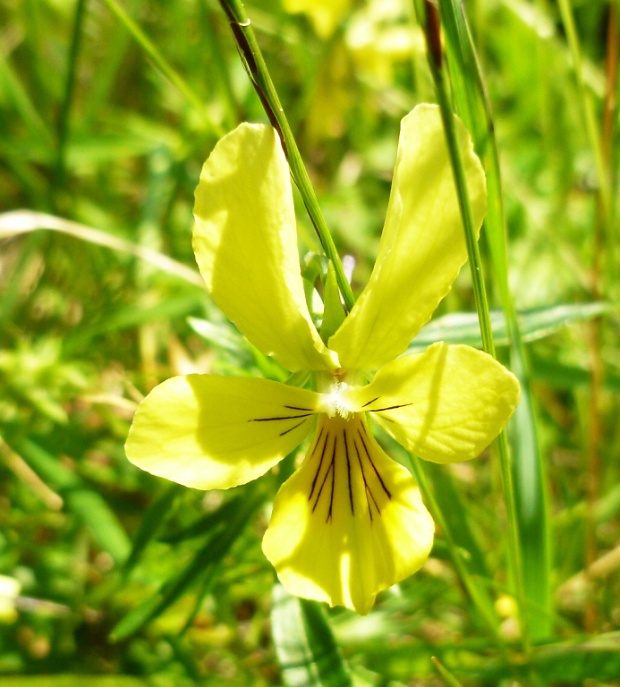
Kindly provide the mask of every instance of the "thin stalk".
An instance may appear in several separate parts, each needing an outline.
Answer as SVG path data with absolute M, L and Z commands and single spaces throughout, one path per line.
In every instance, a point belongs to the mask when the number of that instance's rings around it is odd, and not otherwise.
M 250 21 L 240 0 L 220 0 L 220 4 L 228 17 L 235 40 L 245 68 L 259 98 L 271 123 L 278 132 L 290 166 L 292 177 L 302 196 L 303 201 L 326 255 L 333 265 L 339 289 L 347 310 L 352 308 L 356 298 L 347 279 L 337 250 L 322 213 L 315 193 L 288 121 L 258 44 Z
M 69 122 L 75 87 L 77 65 L 83 31 L 83 25 L 87 0 L 77 0 L 75 11 L 75 17 L 68 61 L 64 96 L 61 105 L 57 128 L 57 149 L 55 169 L 51 182 L 52 205 L 56 208 L 56 198 L 57 190 L 63 188 L 65 180 L 66 168 L 66 150 L 69 131 Z
M 501 173 L 490 102 L 486 90 L 481 67 L 462 4 L 457 0 L 443 0 L 440 6 L 441 19 L 446 36 L 445 42 L 454 105 L 473 135 L 476 149 L 481 156 L 487 177 L 488 209 L 485 224 L 485 234 L 492 266 L 494 281 L 504 312 L 510 345 L 511 368 L 520 381 L 522 393 L 521 399 L 511 423 L 514 432 L 510 468 L 517 517 L 516 528 L 519 535 L 520 569 L 529 571 L 523 578 L 523 589 L 529 639 L 541 639 L 550 636 L 553 617 L 550 575 L 551 561 L 546 479 L 537 433 L 535 411 L 533 406 L 528 359 L 508 282 L 507 241 L 507 224 L 502 192 Z
M 602 318 L 596 318 L 590 324 L 588 332 L 588 343 L 590 362 L 589 424 L 587 452 L 587 465 L 586 566 L 587 570 L 598 558 L 595 509 L 600 497 L 602 424 L 601 417 L 601 396 L 604 380 L 604 370 L 601 351 L 602 327 Z M 613 189 L 613 141 L 614 141 L 618 51 L 618 30 L 615 5 L 611 4 L 609 10 L 607 39 L 606 74 L 601 149 L 603 169 L 608 187 Z M 605 211 L 601 194 L 597 198 L 597 214 L 595 227 L 590 289 L 592 300 L 600 300 L 603 289 L 601 269 L 605 247 Z M 599 612 L 596 595 L 590 594 L 587 599 L 584 616 L 584 625 L 587 632 L 594 632 L 598 625 Z
M 614 277 L 617 273 L 616 264 L 617 259 L 613 224 L 612 219 L 612 189 L 605 162 L 600 132 L 597 122 L 591 95 L 585 84 L 579 40 L 569 0 L 558 0 L 560 14 L 566 34 L 574 68 L 578 93 L 587 135 L 594 159 L 598 183 L 598 192 L 602 213 L 602 221 L 607 242 L 607 253 L 608 259 L 607 274 Z M 614 15 L 614 4 L 610 2 L 610 12 Z
M 434 655 L 431 660 L 436 670 L 444 681 L 448 687 L 463 687 L 462 683 L 455 678 L 442 664 Z
M 429 0 L 425 0 L 425 32 L 428 49 L 428 60 L 435 86 L 453 171 L 464 229 L 474 294 L 480 327 L 483 349 L 496 359 L 496 353 L 486 290 L 483 277 L 482 264 L 468 193 L 462 156 L 458 143 L 448 89 L 444 75 L 439 13 L 436 7 Z M 515 594 L 520 610 L 520 616 L 524 645 L 527 650 L 529 644 L 526 620 L 523 572 L 520 554 L 515 495 L 512 474 L 510 453 L 506 435 L 503 431 L 496 441 L 500 460 L 504 495 L 507 511 L 509 543 L 509 565 L 515 585 Z

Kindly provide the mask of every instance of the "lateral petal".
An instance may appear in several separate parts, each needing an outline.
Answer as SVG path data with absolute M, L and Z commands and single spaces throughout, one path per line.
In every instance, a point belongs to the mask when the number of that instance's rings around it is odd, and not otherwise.
M 382 368 L 368 386 L 349 389 L 349 403 L 370 413 L 383 429 L 410 451 L 421 458 L 438 463 L 460 462 L 476 457 L 500 432 L 515 409 L 520 397 L 519 383 L 514 375 L 489 355 L 465 345 L 449 345 L 439 341 L 422 354 L 402 356 Z
M 271 126 L 242 124 L 218 142 L 204 165 L 195 195 L 193 246 L 197 262 L 208 289 L 221 310 L 260 351 L 275 358 L 291 372 L 302 369 L 325 370 L 335 366 L 311 319 L 304 296 L 297 245 L 295 216 L 289 168 L 276 132 Z
M 402 122 L 396 165 L 387 213 L 376 262 L 370 279 L 351 312 L 340 328 L 329 340 L 329 347 L 338 353 L 341 366 L 346 369 L 376 369 L 403 352 L 448 292 L 467 256 L 466 247 L 455 186 L 439 110 L 434 105 L 418 105 Z M 484 172 L 474 152 L 470 137 L 460 120 L 455 120 L 466 172 L 467 184 L 475 225 L 479 231 L 486 209 L 486 189 Z
M 362 614 L 369 613 L 378 592 L 402 580 L 418 570 L 426 560 L 432 547 L 434 524 L 421 499 L 420 493 L 412 477 L 406 469 L 388 457 L 367 430 L 363 415 L 348 420 L 323 416 L 303 464 L 282 486 L 275 499 L 271 521 L 263 540 L 263 551 L 274 566 L 281 582 L 292 594 L 350 608 Z
M 135 415 L 125 447 L 128 459 L 143 470 L 186 486 L 201 489 L 226 489 L 258 478 L 298 446 L 314 427 L 314 409 L 318 396 L 313 392 L 269 380 L 208 375 L 189 375 L 169 379 L 158 386 L 142 401 Z

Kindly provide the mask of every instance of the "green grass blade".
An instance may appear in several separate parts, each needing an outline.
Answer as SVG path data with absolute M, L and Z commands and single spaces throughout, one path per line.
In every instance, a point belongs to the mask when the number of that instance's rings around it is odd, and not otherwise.
M 461 682 L 458 681 L 442 664 L 436 657 L 433 657 L 432 660 L 434 666 L 439 674 L 443 679 L 448 687 L 463 687 Z
M 169 514 L 175 499 L 180 490 L 180 485 L 174 484 L 167 484 L 162 494 L 148 507 L 141 520 L 138 528 L 133 537 L 133 544 L 131 552 L 123 568 L 123 575 L 126 576 L 131 572 L 143 552 L 151 541 L 156 538 Z
M 612 313 L 616 308 L 612 304 L 600 303 L 565 304 L 522 311 L 517 315 L 522 341 L 534 341 L 543 339 L 565 328 L 581 322 L 586 322 L 603 315 Z M 422 351 L 436 341 L 445 341 L 449 343 L 461 343 L 480 348 L 482 344 L 477 313 L 455 312 L 433 320 L 423 328 L 409 347 L 409 351 Z M 510 332 L 503 311 L 493 308 L 490 313 L 493 336 L 497 346 L 509 346 L 511 341 Z
M 200 114 L 202 119 L 210 128 L 216 136 L 221 137 L 224 133 L 220 124 L 215 122 L 209 115 L 200 98 L 175 69 L 168 62 L 158 49 L 154 43 L 116 0 L 104 0 L 104 2 L 152 61 L 157 68 L 184 96 L 187 100 Z
M 51 175 L 52 199 L 56 198 L 58 192 L 63 190 L 65 182 L 66 151 L 69 132 L 69 123 L 74 94 L 78 59 L 82 37 L 87 0 L 77 0 L 75 11 L 75 16 L 69 53 L 64 94 L 61 104 L 57 129 L 57 151 L 55 169 L 55 173 Z
M 512 544 L 513 573 L 518 596 L 525 596 L 520 600 L 523 629 L 533 638 L 546 637 L 551 629 L 552 610 L 547 495 L 541 455 L 538 444 L 536 421 L 533 409 L 527 360 L 508 284 L 505 216 L 499 162 L 492 120 L 481 73 L 470 32 L 461 5 L 453 0 L 441 4 L 442 21 L 446 31 L 446 45 L 453 87 L 453 95 L 457 110 L 473 133 L 476 149 L 480 154 L 487 174 L 489 203 L 488 215 L 485 224 L 492 262 L 494 282 L 499 292 L 506 318 L 511 347 L 512 366 L 521 383 L 522 400 L 513 420 L 515 427 L 512 458 L 501 447 L 505 439 L 500 439 L 500 449 L 505 496 L 511 528 L 514 532 Z
M 53 139 L 52 135 L 29 95 L 8 61 L 0 50 L 0 106 L 10 105 L 19 116 L 27 127 L 30 138 L 31 149 L 37 150 L 39 156 L 47 156 L 52 154 Z M 5 111 L 3 117 L 9 116 Z
M 315 602 L 305 600 L 289 595 L 283 587 L 279 584 L 274 587 L 271 620 L 273 639 L 284 683 L 288 687 L 352 687 L 352 681 L 347 667 L 338 649 L 326 617 L 321 606 Z
M 620 674 L 620 633 L 614 632 L 579 641 L 574 641 L 551 644 L 533 651 L 530 665 L 515 663 L 509 667 L 499 662 L 489 661 L 482 671 L 475 671 L 485 680 L 485 684 L 495 684 L 510 672 L 519 677 L 524 677 L 531 668 L 535 668 L 538 674 L 549 684 L 583 685 L 595 680 L 613 681 L 607 684 L 614 684 Z
M 60 232 L 90 243 L 106 247 L 116 251 L 134 256 L 156 267 L 160 270 L 200 287 L 204 287 L 204 282 L 196 270 L 192 269 L 153 249 L 135 244 L 94 228 L 53 215 L 26 210 L 16 210 L 0 214 L 0 238 L 6 238 L 43 229 Z
M 441 111 L 443 124 L 454 177 L 464 231 L 474 295 L 479 319 L 483 348 L 489 354 L 496 358 L 495 347 L 485 284 L 483 277 L 483 268 L 469 200 L 462 155 L 457 139 L 442 53 L 439 13 L 435 5 L 425 0 L 425 13 L 423 22 L 426 34 L 428 62 L 434 81 L 438 103 Z M 511 575 L 516 587 L 515 593 L 519 601 L 519 607 L 523 609 L 523 570 L 520 562 L 515 497 L 510 466 L 510 454 L 505 434 L 503 431 L 495 443 L 499 453 L 502 470 L 502 480 L 508 516 L 508 558 Z M 524 630 L 525 645 L 527 645 L 527 630 Z M 440 6 L 445 9 L 446 4 Z

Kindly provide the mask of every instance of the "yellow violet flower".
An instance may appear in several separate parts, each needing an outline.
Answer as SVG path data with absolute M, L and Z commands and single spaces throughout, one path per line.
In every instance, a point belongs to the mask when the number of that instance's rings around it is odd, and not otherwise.
M 268 380 L 197 374 L 171 378 L 154 389 L 138 408 L 126 445 L 128 458 L 143 470 L 198 489 L 230 488 L 258 478 L 312 435 L 304 462 L 279 490 L 262 547 L 285 587 L 293 594 L 368 613 L 378 592 L 408 577 L 423 565 L 432 547 L 434 525 L 409 472 L 386 454 L 374 438 L 370 426 L 375 422 L 413 454 L 440 464 L 475 458 L 501 430 L 518 402 L 519 388 L 515 377 L 491 357 L 468 346 L 436 343 L 421 355 L 401 355 L 451 287 L 467 255 L 450 164 L 438 108 L 421 104 L 403 119 L 393 184 L 376 263 L 368 284 L 345 320 L 325 345 L 314 326 L 307 307 L 300 272 L 290 171 L 277 134 L 270 126 L 242 124 L 217 144 L 204 166 L 196 193 L 194 252 L 208 290 L 224 313 L 260 351 L 277 359 L 288 371 L 312 371 L 316 391 Z M 486 205 L 485 177 L 463 124 L 457 122 L 467 173 L 469 193 L 478 228 Z M 377 370 L 369 384 L 365 374 Z

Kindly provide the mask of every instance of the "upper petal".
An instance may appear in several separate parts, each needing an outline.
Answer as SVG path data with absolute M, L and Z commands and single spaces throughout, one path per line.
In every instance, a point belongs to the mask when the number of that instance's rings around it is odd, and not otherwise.
M 370 280 L 349 315 L 340 328 L 329 340 L 329 347 L 338 353 L 341 366 L 346 369 L 376 369 L 403 352 L 449 290 L 467 256 L 465 240 L 454 181 L 439 110 L 436 106 L 419 105 L 403 119 L 391 193 L 377 258 Z M 486 190 L 484 172 L 474 152 L 469 134 L 459 119 L 454 119 L 462 150 L 468 189 L 475 225 L 479 231 L 486 208 Z
M 276 132 L 271 126 L 242 124 L 218 142 L 203 167 L 195 196 L 193 244 L 197 262 L 208 289 L 221 310 L 260 351 L 275 357 L 289 370 L 333 368 L 332 355 L 321 340 L 309 315 L 302 284 L 297 246 L 295 216 L 289 168 Z
M 458 462 L 474 458 L 499 434 L 518 403 L 520 390 L 516 377 L 489 355 L 465 345 L 450 345 L 440 342 L 432 345 L 424 354 L 403 356 L 383 367 L 368 386 L 349 389 L 349 402 L 373 415 L 374 419 L 391 435 L 411 452 L 424 459 L 440 463 Z
M 418 488 L 406 469 L 388 457 L 367 430 L 362 415 L 349 420 L 323 416 L 303 465 L 282 486 L 276 497 L 271 521 L 263 541 L 263 551 L 274 566 L 282 583 L 292 594 L 350 608 L 364 614 L 370 610 L 378 592 L 400 581 L 418 570 L 428 557 L 433 542 L 434 524 L 422 501 Z
M 281 460 L 299 444 L 314 426 L 313 413 L 319 396 L 313 392 L 267 380 L 205 375 L 189 375 L 170 379 L 157 386 L 140 404 L 133 421 L 125 447 L 128 459 L 137 466 L 151 473 L 190 487 L 202 489 L 225 489 L 256 479 Z

